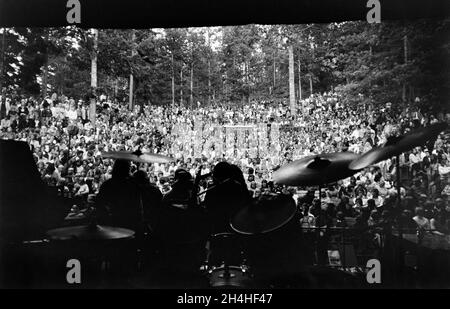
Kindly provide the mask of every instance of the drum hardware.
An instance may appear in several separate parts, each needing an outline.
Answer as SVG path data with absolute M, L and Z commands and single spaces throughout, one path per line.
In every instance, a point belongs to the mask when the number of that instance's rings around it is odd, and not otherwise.
M 141 163 L 167 163 L 174 162 L 175 159 L 164 155 L 151 153 L 147 152 L 143 152 L 139 149 L 133 152 L 129 151 L 114 151 L 102 152 L 101 156 L 105 158 L 117 159 L 131 161 Z
M 263 195 L 258 201 L 245 207 L 232 217 L 230 224 L 233 230 L 242 235 L 254 235 L 268 233 L 276 230 L 282 227 L 290 221 L 294 216 L 296 212 L 296 205 L 287 199 L 280 202 L 271 196 L 267 196 Z
M 349 169 L 349 164 L 360 157 L 360 155 L 350 152 L 343 152 L 341 153 L 325 153 L 318 155 L 307 156 L 307 157 L 295 161 L 281 167 L 273 173 L 273 178 L 274 182 L 284 185 L 293 186 L 319 186 L 334 182 L 351 176 L 359 170 Z
M 434 142 L 442 131 L 446 130 L 448 126 L 447 123 L 437 123 L 432 125 L 414 130 L 402 136 L 388 138 L 387 142 L 383 146 L 373 148 L 350 163 L 349 168 L 353 170 L 360 170 L 380 162 L 394 157 L 396 158 L 397 190 L 397 198 L 398 206 L 400 206 L 401 199 L 400 168 L 399 156 L 404 152 L 412 150 L 415 147 L 421 146 L 428 142 Z
M 319 218 L 322 212 L 322 186 L 351 176 L 358 171 L 349 168 L 349 164 L 361 156 L 351 152 L 343 152 L 341 153 L 324 153 L 317 155 L 308 156 L 290 163 L 276 170 L 273 175 L 274 181 L 280 184 L 292 186 L 318 186 L 319 196 Z M 318 237 L 321 232 L 317 229 Z
M 448 128 L 448 123 L 437 123 L 429 126 L 413 130 L 406 134 L 401 136 L 388 138 L 386 143 L 379 147 L 375 147 L 362 155 L 349 164 L 349 168 L 355 170 L 359 170 L 370 166 L 393 157 L 396 157 L 396 176 L 397 198 L 397 207 L 401 208 L 401 190 L 400 167 L 400 154 L 411 150 L 415 147 L 422 146 L 428 142 L 428 148 L 432 148 L 432 147 L 438 136 L 442 132 Z M 402 226 L 400 220 L 399 232 L 400 230 L 399 236 L 401 240 L 403 237 Z M 399 251 L 403 251 L 401 247 Z
M 85 225 L 68 227 L 54 229 L 50 230 L 46 233 L 50 240 L 75 240 L 98 241 L 107 240 L 124 239 L 128 239 L 134 236 L 135 232 L 131 230 L 117 227 L 105 226 L 94 224 Z
M 232 178 L 228 178 L 224 180 L 214 185 L 213 185 L 205 190 L 197 194 L 197 198 L 198 197 L 202 195 L 205 194 L 210 191 L 221 185 L 226 183 L 232 180 Z
M 398 157 L 401 153 L 412 150 L 415 147 L 421 146 L 430 141 L 435 141 L 441 132 L 447 129 L 448 125 L 445 123 L 438 123 L 429 126 L 414 130 L 402 136 L 388 138 L 387 142 L 381 146 L 373 148 L 350 163 L 349 168 L 353 170 L 360 170 L 393 157 Z
M 321 211 L 321 192 L 322 186 L 351 176 L 357 172 L 367 167 L 392 157 L 396 157 L 397 185 L 397 202 L 399 206 L 401 199 L 400 192 L 400 172 L 399 155 L 416 147 L 431 141 L 435 141 L 438 135 L 449 126 L 445 123 L 437 123 L 424 128 L 414 130 L 403 136 L 389 138 L 387 142 L 382 146 L 376 147 L 361 155 L 348 152 L 323 154 L 310 156 L 304 158 L 290 163 L 274 171 L 273 180 L 277 183 L 290 186 L 312 186 L 317 185 L 319 190 L 319 214 Z M 316 231 L 322 230 L 317 227 Z
M 43 244 L 48 244 L 50 241 L 47 239 L 39 239 L 37 240 L 32 240 L 22 241 L 22 244 L 25 245 Z

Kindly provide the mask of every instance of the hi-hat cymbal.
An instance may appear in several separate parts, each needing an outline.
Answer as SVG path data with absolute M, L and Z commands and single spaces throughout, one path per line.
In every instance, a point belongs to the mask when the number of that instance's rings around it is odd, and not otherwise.
M 60 228 L 49 230 L 46 234 L 53 240 L 90 240 L 88 241 L 97 240 L 107 240 L 122 239 L 131 238 L 135 233 L 134 231 L 127 229 L 122 228 L 105 226 L 95 225 L 85 225 L 81 226 L 76 226 Z
M 434 141 L 440 133 L 446 129 L 448 125 L 445 123 L 438 123 L 429 126 L 414 130 L 405 135 L 398 137 L 389 138 L 387 142 L 382 146 L 373 148 L 354 161 L 350 163 L 349 168 L 353 170 L 359 170 L 401 154 L 414 148 L 415 147 L 424 145 L 428 141 Z
M 139 150 L 134 152 L 126 151 L 114 151 L 104 152 L 100 155 L 105 158 L 118 159 L 136 162 L 143 163 L 169 163 L 174 161 L 174 159 L 170 157 L 159 154 L 155 154 L 146 152 L 142 152 Z
M 232 218 L 230 225 L 235 231 L 241 234 L 250 235 L 266 233 L 273 231 L 283 226 L 290 221 L 295 214 L 296 210 L 296 205 L 292 198 L 276 196 L 275 197 L 263 195 L 257 202 L 247 206 L 235 214 Z
M 350 152 L 344 152 L 340 153 L 324 153 L 324 154 L 308 156 L 285 165 L 280 168 L 273 173 L 273 179 L 276 183 L 294 186 L 305 186 L 322 185 L 334 182 L 341 179 L 347 178 L 356 173 L 357 172 L 348 168 L 349 164 L 360 156 L 360 155 Z

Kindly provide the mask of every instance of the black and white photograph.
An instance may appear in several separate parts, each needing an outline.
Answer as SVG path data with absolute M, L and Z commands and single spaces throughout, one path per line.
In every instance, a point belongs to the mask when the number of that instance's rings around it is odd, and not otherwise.
M 405 16 L 398 5 L 385 8 L 387 0 L 350 1 L 359 7 L 343 6 L 341 10 L 325 9 L 333 1 L 317 1 L 324 6 L 325 18 L 311 1 L 298 0 L 302 9 L 290 13 L 287 1 L 271 20 L 267 3 L 263 8 L 266 15 L 258 15 L 257 5 L 239 7 L 234 0 L 236 13 L 213 19 L 225 2 L 209 11 L 181 10 L 190 6 L 190 0 L 179 7 L 174 3 L 165 6 L 159 2 L 148 21 L 136 0 L 115 23 L 107 8 L 88 11 L 86 1 L 47 1 L 52 5 L 60 4 L 57 11 L 43 9 L 36 14 L 24 2 L 0 1 L 0 289 L 115 289 L 248 290 L 244 296 L 214 299 L 190 296 L 181 292 L 178 303 L 271 302 L 271 289 L 409 289 L 450 288 L 450 4 L 437 0 L 436 12 L 429 2 L 422 12 L 417 0 Z M 28 11 L 16 20 L 12 16 L 21 10 Z

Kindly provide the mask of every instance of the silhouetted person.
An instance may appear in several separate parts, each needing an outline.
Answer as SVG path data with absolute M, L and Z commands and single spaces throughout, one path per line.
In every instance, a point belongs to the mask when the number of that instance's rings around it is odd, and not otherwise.
M 142 207 L 141 211 L 144 231 L 142 232 L 152 232 L 159 219 L 161 210 L 161 204 L 163 195 L 157 186 L 151 183 L 148 176 L 146 172 L 142 170 L 139 170 L 134 173 L 132 178 L 138 189 L 140 194 L 139 198 L 141 199 L 142 203 Z
M 243 173 L 240 168 L 236 165 L 232 164 L 231 167 L 230 172 L 231 170 L 231 177 L 234 181 L 242 186 L 242 189 L 246 195 L 250 195 Z
M 142 221 L 142 217 L 140 200 L 138 188 L 136 184 L 130 177 L 130 164 L 128 161 L 120 160 L 116 160 L 113 167 L 111 179 L 106 180 L 101 186 L 96 199 L 96 206 L 100 222 L 106 222 L 112 225 L 131 229 L 135 231 L 141 227 Z
M 175 173 L 172 188 L 169 192 L 165 194 L 162 200 L 161 216 L 157 226 L 158 231 L 166 241 L 181 242 L 190 242 L 205 238 L 207 234 L 206 215 L 205 210 L 196 205 L 194 196 L 194 183 L 190 173 L 182 169 L 178 169 Z
M 208 212 L 213 234 L 225 232 L 232 232 L 230 225 L 230 218 L 240 209 L 250 202 L 250 197 L 246 184 L 241 182 L 239 174 L 236 168 L 242 173 L 238 168 L 233 166 L 226 162 L 219 162 L 213 169 L 214 188 L 207 192 L 205 198 L 205 205 Z M 244 179 L 242 175 L 242 180 Z
M 174 178 L 174 182 L 170 191 L 164 195 L 159 219 L 155 229 L 155 234 L 160 242 L 160 247 L 162 267 L 163 277 L 168 277 L 177 282 L 181 280 L 193 280 L 200 267 L 206 258 L 206 244 L 209 234 L 209 228 L 205 210 L 197 205 L 194 196 L 193 180 L 190 173 L 182 169 L 178 169 L 175 173 Z

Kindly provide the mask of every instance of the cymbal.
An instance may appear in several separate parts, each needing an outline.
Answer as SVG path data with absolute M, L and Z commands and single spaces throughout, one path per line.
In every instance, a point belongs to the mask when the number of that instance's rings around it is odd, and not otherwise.
M 46 234 L 53 240 L 107 240 L 122 239 L 131 238 L 135 233 L 134 231 L 127 229 L 122 228 L 105 226 L 95 225 L 84 225 L 82 226 L 75 226 L 60 228 L 49 230 Z
M 295 214 L 296 210 L 295 202 L 289 198 L 284 199 L 278 196 L 275 197 L 263 195 L 257 202 L 247 206 L 236 213 L 232 218 L 230 224 L 233 230 L 241 234 L 249 235 L 267 233 L 280 228 L 290 221 Z
M 170 157 L 159 154 L 155 154 L 146 152 L 142 152 L 139 150 L 134 152 L 126 151 L 116 151 L 102 152 L 101 156 L 105 158 L 118 159 L 136 162 L 143 163 L 169 163 L 174 161 L 174 159 Z
M 415 147 L 424 145 L 428 141 L 434 141 L 440 133 L 446 129 L 448 125 L 445 123 L 438 123 L 429 126 L 414 130 L 403 136 L 389 138 L 387 142 L 382 146 L 373 148 L 354 161 L 350 163 L 349 168 L 353 170 L 359 170 L 401 154 L 414 148 Z
M 306 186 L 321 185 L 331 183 L 341 179 L 347 178 L 356 173 L 356 171 L 349 169 L 348 166 L 351 162 L 357 159 L 360 155 L 350 152 L 343 152 L 341 153 L 324 153 L 324 154 L 308 156 L 285 165 L 280 168 L 273 173 L 273 179 L 276 183 L 294 186 Z

